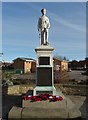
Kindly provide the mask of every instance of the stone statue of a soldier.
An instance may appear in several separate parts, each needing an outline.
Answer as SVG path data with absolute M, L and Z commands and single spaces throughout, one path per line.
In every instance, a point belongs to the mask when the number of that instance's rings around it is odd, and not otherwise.
M 41 41 L 41 45 L 47 45 L 48 43 L 48 31 L 50 27 L 50 24 L 49 19 L 46 15 L 46 9 L 42 9 L 41 11 L 42 15 L 39 19 L 38 22 L 38 30 L 41 36 L 40 41 Z

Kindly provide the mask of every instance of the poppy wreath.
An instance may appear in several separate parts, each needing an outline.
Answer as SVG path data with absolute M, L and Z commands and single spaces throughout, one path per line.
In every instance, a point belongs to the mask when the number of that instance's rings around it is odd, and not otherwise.
M 49 100 L 49 102 L 62 101 L 64 99 L 60 96 L 57 96 L 49 94 L 39 94 L 41 95 L 37 95 L 33 96 L 29 95 L 28 96 L 24 95 L 22 97 L 23 100 L 30 100 L 31 102 L 42 101 L 43 100 L 44 101 Z

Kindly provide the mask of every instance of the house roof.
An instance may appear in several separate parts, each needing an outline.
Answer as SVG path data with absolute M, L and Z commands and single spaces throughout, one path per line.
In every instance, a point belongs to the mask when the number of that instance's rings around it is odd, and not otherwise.
M 60 61 L 63 61 L 61 59 L 57 57 L 54 57 L 52 58 Z
M 24 61 L 32 61 L 36 62 L 37 61 L 31 58 L 19 57 L 13 60 L 14 61 L 18 59 L 20 59 Z
M 60 61 L 62 62 L 63 61 L 69 62 L 68 61 L 58 57 L 54 57 L 52 58 Z

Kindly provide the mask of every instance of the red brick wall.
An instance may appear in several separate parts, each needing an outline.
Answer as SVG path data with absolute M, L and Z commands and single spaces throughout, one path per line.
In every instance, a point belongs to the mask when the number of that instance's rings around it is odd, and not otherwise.
M 16 59 L 13 64 L 15 70 L 16 69 L 22 69 L 23 71 L 24 67 L 24 61 L 23 61 L 20 59 Z
M 34 62 L 32 62 L 31 68 L 31 72 L 36 72 L 36 63 Z

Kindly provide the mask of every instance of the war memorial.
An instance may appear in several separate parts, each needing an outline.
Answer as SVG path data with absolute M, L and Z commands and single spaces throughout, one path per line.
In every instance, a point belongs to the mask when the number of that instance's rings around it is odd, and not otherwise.
M 42 15 L 39 19 L 38 22 L 38 29 L 40 37 L 40 46 L 35 48 L 36 56 L 37 56 L 36 63 L 37 75 L 36 86 L 33 91 L 33 95 L 32 97 L 34 98 L 39 95 L 45 95 L 43 94 L 52 95 L 48 97 L 50 98 L 46 100 L 41 100 L 40 96 L 37 100 L 38 101 L 22 100 L 22 107 L 18 107 L 14 106 L 10 111 L 8 117 L 8 119 L 18 119 L 16 118 L 23 119 L 29 119 L 27 120 L 35 119 L 35 120 L 40 118 L 43 119 L 47 119 L 51 118 L 59 120 L 66 119 L 66 120 L 73 119 L 80 119 L 81 117 L 81 112 L 76 107 L 74 103 L 68 98 L 64 96 L 60 90 L 58 90 L 54 87 L 53 72 L 53 54 L 54 48 L 50 46 L 50 44 L 48 40 L 49 35 L 48 35 L 50 27 L 50 23 L 49 19 L 46 15 L 46 9 L 42 9 L 41 11 Z M 58 98 L 57 101 L 50 101 L 51 97 L 54 97 Z M 60 95 L 63 99 L 59 100 Z
M 40 36 L 40 46 L 35 49 L 37 56 L 37 75 L 36 88 L 34 90 L 34 95 L 36 95 L 38 93 L 45 93 L 43 92 L 47 93 L 46 92 L 48 93 L 55 94 L 55 90 L 56 91 L 54 86 L 53 75 L 53 58 L 52 53 L 54 49 L 54 48 L 49 45 L 48 38 L 48 34 L 50 26 L 50 22 L 48 17 L 46 17 L 46 9 L 43 9 L 41 10 L 42 16 L 43 17 L 39 18 L 38 23 L 38 29 Z

